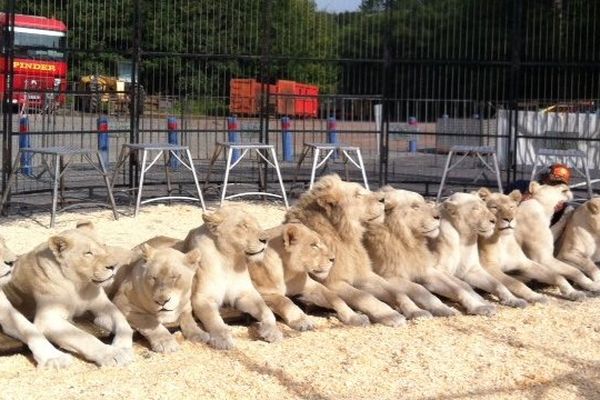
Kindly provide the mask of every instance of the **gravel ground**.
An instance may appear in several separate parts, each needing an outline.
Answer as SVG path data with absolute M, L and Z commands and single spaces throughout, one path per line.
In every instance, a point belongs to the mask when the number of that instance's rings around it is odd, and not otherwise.
M 216 351 L 205 346 L 183 342 L 180 352 L 170 355 L 153 354 L 141 340 L 135 346 L 135 362 L 126 368 L 99 368 L 92 364 L 79 360 L 67 371 L 37 370 L 27 354 L 0 356 L 1 399 L 100 399 L 188 399 L 209 398 L 243 399 L 247 398 L 377 399 L 600 399 L 600 298 L 592 298 L 578 304 L 562 300 L 549 291 L 550 303 L 517 310 L 501 307 L 496 317 L 461 316 L 452 318 L 415 321 L 396 329 L 376 325 L 364 328 L 342 326 L 334 317 L 312 316 L 318 328 L 312 332 L 299 333 L 282 326 L 286 339 L 273 345 L 256 340 L 253 326 L 234 326 L 236 348 L 230 351 Z M 71 227 L 81 218 L 93 220 L 100 234 L 113 244 L 132 246 L 157 234 L 181 237 L 201 222 L 201 212 L 197 207 L 185 205 L 144 207 L 136 220 L 127 208 L 119 221 L 114 221 L 107 210 L 61 214 L 54 230 L 45 229 L 49 219 L 45 213 L 25 218 L 14 216 L 4 220 L 0 232 L 14 251 L 25 252 L 47 238 L 49 234 Z M 278 224 L 283 216 L 283 209 L 274 205 L 247 204 L 266 228 Z

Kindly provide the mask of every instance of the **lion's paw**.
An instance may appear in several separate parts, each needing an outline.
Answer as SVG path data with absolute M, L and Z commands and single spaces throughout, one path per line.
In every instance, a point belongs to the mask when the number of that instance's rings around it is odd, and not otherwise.
M 109 348 L 102 353 L 97 359 L 96 362 L 99 366 L 103 367 L 108 366 L 124 366 L 130 364 L 133 360 L 133 352 L 131 348 L 116 348 L 109 346 Z
M 369 319 L 366 315 L 357 313 L 354 313 L 351 317 L 345 320 L 342 320 L 342 322 L 348 325 L 357 326 L 366 326 L 370 324 L 370 320 Z
M 501 301 L 501 304 L 511 307 L 516 308 L 523 308 L 527 307 L 528 303 L 524 300 L 519 298 L 514 297 L 516 298 L 512 298 Z
M 74 358 L 69 354 L 58 352 L 58 355 L 42 360 L 38 361 L 38 368 L 61 369 L 70 366 Z
M 404 316 L 399 313 L 395 312 L 390 314 L 389 314 L 379 319 L 378 322 L 386 326 L 393 327 L 400 327 L 405 325 L 406 324 L 406 320 Z
M 459 314 L 457 310 L 451 307 L 445 306 L 443 307 L 437 307 L 431 311 L 434 316 L 439 317 L 450 317 L 455 316 Z
M 171 336 L 166 337 L 158 339 L 152 341 L 151 346 L 153 351 L 160 353 L 164 353 L 166 354 L 175 352 L 179 350 L 179 345 L 175 339 Z
M 215 332 L 210 334 L 207 343 L 216 349 L 223 350 L 228 350 L 233 348 L 234 344 L 232 336 L 229 331 L 223 331 L 221 332 Z
M 527 300 L 531 303 L 537 304 L 535 303 L 543 304 L 547 304 L 548 302 L 548 298 L 544 295 L 541 295 L 533 297 Z
M 476 315 L 488 316 L 492 316 L 496 314 L 497 310 L 497 309 L 494 305 L 489 304 L 485 305 L 478 306 L 473 309 L 469 311 L 469 314 Z
M 568 300 L 575 301 L 581 301 L 587 298 L 587 294 L 585 292 L 578 290 L 573 290 L 569 292 L 564 294 L 564 295 Z
M 406 318 L 410 320 L 417 319 L 429 319 L 433 317 L 431 313 L 429 311 L 425 310 L 417 310 L 419 311 L 414 311 L 406 314 Z
M 276 324 L 258 323 L 258 333 L 261 338 L 266 341 L 271 343 L 279 341 L 283 339 L 283 334 L 278 328 Z
M 313 322 L 309 320 L 306 316 L 305 316 L 293 321 L 289 321 L 288 325 L 293 329 L 299 331 L 303 331 L 314 330 L 315 326 Z
M 210 336 L 207 332 L 201 331 L 200 332 L 196 332 L 185 338 L 188 340 L 195 343 L 206 343 L 210 340 Z

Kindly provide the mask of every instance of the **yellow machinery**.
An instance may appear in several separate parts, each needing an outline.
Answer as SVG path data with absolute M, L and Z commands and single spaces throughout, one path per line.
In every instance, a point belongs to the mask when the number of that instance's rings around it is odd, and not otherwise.
M 113 76 L 99 75 L 88 75 L 80 78 L 79 85 L 79 91 L 89 92 L 89 94 L 82 94 L 76 97 L 75 107 L 81 111 L 96 112 L 104 110 L 113 110 L 117 112 L 128 112 L 130 108 L 133 84 L 117 78 Z M 138 113 L 142 115 L 144 106 L 145 94 L 143 87 L 139 84 L 139 96 Z

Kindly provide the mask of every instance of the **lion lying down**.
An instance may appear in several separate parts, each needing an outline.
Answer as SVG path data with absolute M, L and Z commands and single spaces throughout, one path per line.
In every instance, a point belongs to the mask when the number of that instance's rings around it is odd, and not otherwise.
M 39 367 L 47 367 L 60 368 L 68 366 L 72 360 L 71 356 L 56 349 L 29 320 L 16 310 L 8 300 L 3 291 L 0 289 L 0 325 L 4 333 L 22 341 L 27 344 L 31 352 Z M 7 247 L 5 243 L 4 238 L 0 237 L 0 257 L 2 261 L 0 265 L 0 288 L 5 286 L 10 280 L 13 272 L 13 265 L 17 258 Z
M 233 339 L 229 328 L 224 322 L 219 312 L 219 308 L 224 305 L 229 305 L 249 314 L 258 320 L 258 335 L 267 342 L 274 342 L 282 339 L 282 334 L 276 324 L 275 316 L 253 285 L 248 270 L 248 263 L 263 260 L 268 238 L 267 233 L 261 229 L 256 219 L 238 206 L 224 206 L 213 212 L 203 214 L 204 224 L 198 228 L 191 230 L 182 245 L 176 244 L 188 252 L 194 249 L 200 250 L 202 258 L 194 279 L 191 298 L 193 311 L 209 334 L 208 343 L 218 349 L 230 349 L 233 345 Z
M 321 178 L 310 191 L 304 193 L 295 206 L 286 214 L 287 222 L 299 221 L 319 234 L 335 254 L 335 262 L 327 278 L 320 280 L 323 284 L 338 295 L 351 307 L 366 314 L 373 322 L 377 322 L 390 326 L 402 326 L 406 319 L 386 302 L 398 307 L 409 316 L 416 317 L 429 314 L 417 306 L 401 291 L 373 272 L 369 256 L 362 242 L 365 229 L 364 223 L 383 220 L 384 209 L 383 195 L 370 192 L 355 183 L 344 182 L 336 175 L 330 175 Z
M 301 300 L 318 306 L 335 310 L 342 322 L 352 325 L 366 325 L 369 321 L 366 316 L 355 313 L 340 297 L 317 281 L 326 279 L 335 260 L 334 256 L 318 234 L 300 223 L 289 223 L 268 230 L 269 240 L 263 261 L 250 262 L 249 271 L 254 284 L 265 300 L 268 306 L 292 328 L 300 331 L 313 329 L 313 324 L 299 307 L 294 304 L 287 296 L 299 296 Z
M 132 330 L 121 312 L 108 298 L 103 288 L 112 281 L 116 265 L 120 262 L 110 248 L 99 241 L 95 234 L 91 223 L 79 223 L 76 229 L 67 230 L 49 238 L 47 242 L 41 244 L 31 251 L 19 257 L 14 265 L 12 280 L 5 286 L 5 291 L 10 301 L 20 310 L 33 318 L 35 326 L 52 342 L 101 366 L 112 365 L 125 365 L 133 360 L 132 343 Z M 81 315 L 90 310 L 97 318 L 103 321 L 102 327 L 108 327 L 115 334 L 112 345 L 105 344 L 92 335 L 76 327 L 72 322 L 72 318 Z M 45 346 L 48 353 L 43 357 L 47 360 L 62 357 L 60 353 Z M 60 365 L 65 361 L 57 360 Z
M 445 271 L 464 281 L 473 287 L 493 294 L 498 297 L 502 304 L 513 307 L 525 307 L 528 303 L 511 292 L 498 280 L 483 268 L 480 262 L 478 248 L 478 240 L 493 235 L 496 224 L 496 218 L 487 208 L 485 204 L 477 195 L 468 193 L 455 193 L 441 204 L 441 213 L 440 236 L 435 242 L 435 250 L 438 256 L 438 266 Z
M 436 268 L 438 258 L 432 253 L 428 242 L 437 238 L 439 234 L 440 220 L 439 212 L 436 206 L 426 202 L 424 198 L 416 193 L 402 190 L 395 190 L 389 186 L 382 189 L 385 196 L 386 213 L 383 223 L 375 223 L 369 224 L 364 240 L 376 272 L 398 287 L 404 287 L 410 297 L 418 304 L 435 315 L 448 316 L 455 314 L 455 310 L 443 304 L 432 292 L 457 302 L 465 308 L 467 313 L 489 315 L 496 309 L 475 292 L 469 285 L 449 274 L 441 268 Z M 407 286 L 406 281 L 415 283 Z
M 567 224 L 563 233 L 558 247 L 557 258 L 579 269 L 595 282 L 600 282 L 600 270 L 596 264 L 600 259 L 600 197 L 589 200 L 580 207 L 576 209 Z
M 571 281 L 584 290 L 595 292 L 600 292 L 600 282 L 594 282 L 578 269 L 562 261 L 554 256 L 554 239 L 550 225 L 555 208 L 563 203 L 572 199 L 572 194 L 568 186 L 563 184 L 554 186 L 540 184 L 534 181 L 530 185 L 529 191 L 532 196 L 527 200 L 520 203 L 518 207 L 516 216 L 517 222 L 515 233 L 516 240 L 523 250 L 527 257 L 540 264 L 550 271 L 553 277 L 564 277 L 553 283 L 559 286 L 561 293 L 570 299 L 577 300 L 585 297 L 585 293 L 572 288 L 567 281 Z M 547 283 L 546 279 L 540 281 Z
M 119 269 L 115 280 L 116 292 L 112 299 L 116 306 L 123 312 L 131 326 L 145 337 L 154 351 L 165 353 L 176 352 L 180 346 L 165 326 L 179 325 L 185 338 L 194 342 L 208 342 L 208 334 L 199 327 L 193 318 L 190 297 L 193 277 L 201 257 L 200 250 L 193 250 L 186 255 L 172 248 L 164 248 L 156 249 L 147 244 L 143 244 L 138 247 L 141 257 L 130 264 Z

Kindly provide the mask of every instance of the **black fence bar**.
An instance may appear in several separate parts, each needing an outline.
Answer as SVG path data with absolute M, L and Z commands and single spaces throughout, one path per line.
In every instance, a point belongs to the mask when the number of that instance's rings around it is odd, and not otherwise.
M 327 2 L 303 0 L 241 0 L 164 2 L 160 0 L 101 0 L 102 4 L 56 0 L 6 0 L 2 3 L 2 105 L 3 109 L 2 164 L 3 191 L 24 130 L 22 121 L 25 117 L 32 146 L 72 145 L 97 147 L 97 119 L 107 117 L 111 168 L 122 143 L 168 140 L 167 117 L 177 117 L 177 140 L 188 145 L 200 169 L 208 162 L 216 141 L 227 140 L 227 117 L 236 117 L 242 141 L 261 141 L 275 145 L 280 156 L 285 146 L 293 152 L 281 164 L 288 179 L 305 141 L 326 141 L 332 138 L 328 121 L 336 119 L 338 139 L 361 147 L 373 187 L 389 182 L 425 193 L 435 189 L 450 147 L 459 144 L 493 146 L 501 161 L 504 184 L 526 175 L 532 166 L 526 156 L 545 139 L 588 152 L 592 175 L 600 175 L 600 166 L 593 156 L 600 147 L 600 2 L 592 0 L 369 0 L 354 8 L 326 9 Z M 457 191 L 467 187 L 481 165 L 474 163 L 450 176 L 449 186 Z M 133 156 L 119 184 L 134 187 L 137 183 L 138 165 Z M 251 160 L 247 170 L 264 186 L 273 172 Z M 18 181 L 16 193 L 44 191 L 45 185 Z M 291 117 L 292 144 L 282 137 L 282 117 Z M 94 183 L 81 178 L 75 183 L 83 188 Z M 492 185 L 481 179 L 477 184 Z

